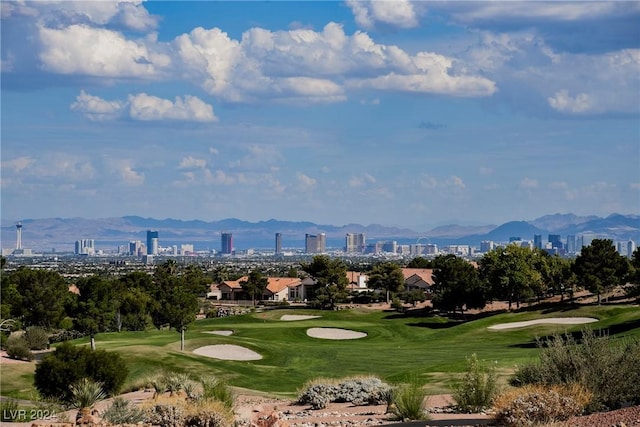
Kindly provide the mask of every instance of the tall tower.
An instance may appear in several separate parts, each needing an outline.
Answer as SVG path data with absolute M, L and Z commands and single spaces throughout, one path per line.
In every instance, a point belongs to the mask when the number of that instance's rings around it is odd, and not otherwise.
M 230 254 L 233 252 L 233 248 L 232 235 L 231 233 L 222 233 L 221 236 L 221 253 L 224 254 Z
M 146 250 L 147 255 L 157 255 L 158 253 L 158 231 L 156 230 L 147 230 L 147 232 L 146 236 L 147 236 Z
M 16 247 L 17 250 L 21 250 L 22 248 L 22 226 L 21 222 L 18 222 L 16 225 L 17 236 Z
M 282 252 L 282 234 L 280 233 L 276 233 L 275 236 L 275 254 L 281 254 Z

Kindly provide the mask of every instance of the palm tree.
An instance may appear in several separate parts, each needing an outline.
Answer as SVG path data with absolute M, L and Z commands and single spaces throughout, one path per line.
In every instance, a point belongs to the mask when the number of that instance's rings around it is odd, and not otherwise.
M 95 381 L 89 378 L 82 378 L 70 386 L 72 396 L 71 405 L 79 410 L 76 416 L 76 425 L 93 425 L 95 424 L 91 414 L 92 409 L 96 403 L 106 397 L 103 387 L 103 383 Z

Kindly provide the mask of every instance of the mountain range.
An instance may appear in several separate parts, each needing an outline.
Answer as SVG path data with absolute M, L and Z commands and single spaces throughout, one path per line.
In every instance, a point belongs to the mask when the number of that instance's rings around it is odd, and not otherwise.
M 69 218 L 22 219 L 22 246 L 37 251 L 72 251 L 76 240 L 83 239 L 95 239 L 97 249 L 112 250 L 133 240 L 146 241 L 146 230 L 158 230 L 160 247 L 190 242 L 197 250 L 220 249 L 220 233 L 225 232 L 232 233 L 235 249 L 260 248 L 274 248 L 274 233 L 281 233 L 284 248 L 303 248 L 305 234 L 326 233 L 328 247 L 343 247 L 346 233 L 364 233 L 369 243 L 381 240 L 395 240 L 401 243 L 467 244 L 477 246 L 484 240 L 503 242 L 517 236 L 524 240 L 533 240 L 533 235 L 540 234 L 546 242 L 548 234 L 559 234 L 564 241 L 567 235 L 607 238 L 616 241 L 640 240 L 640 215 L 613 214 L 606 217 L 590 216 L 579 216 L 572 214 L 552 214 L 529 221 L 513 221 L 498 225 L 468 226 L 448 225 L 421 232 L 405 228 L 391 227 L 375 224 L 370 225 L 350 224 L 338 226 L 305 222 L 283 221 L 272 219 L 266 221 L 252 222 L 231 218 L 214 221 L 145 218 L 137 216 L 129 216 L 97 219 Z M 2 220 L 1 233 L 2 248 L 16 248 L 16 221 Z

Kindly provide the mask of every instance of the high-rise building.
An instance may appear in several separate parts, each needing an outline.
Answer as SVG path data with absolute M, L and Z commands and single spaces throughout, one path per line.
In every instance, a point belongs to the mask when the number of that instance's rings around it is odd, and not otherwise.
M 75 242 L 75 255 L 95 255 L 95 247 L 93 239 L 82 239 Z
M 364 233 L 347 233 L 346 235 L 345 248 L 346 253 L 363 253 L 366 246 L 366 238 Z
M 282 234 L 280 233 L 276 233 L 275 236 L 275 254 L 281 254 L 282 252 Z
M 560 235 L 553 234 L 549 234 L 548 237 L 548 241 L 551 245 L 552 248 L 557 249 L 563 249 L 563 246 Z
M 542 241 L 542 235 L 538 234 L 535 234 L 534 237 L 534 247 L 538 249 L 542 249 L 543 248 Z
M 142 250 L 143 246 L 141 241 L 137 240 L 139 241 L 130 241 L 129 244 L 129 254 L 135 256 L 142 256 L 143 254 Z
M 485 253 L 489 252 L 495 248 L 495 244 L 494 242 L 489 240 L 485 240 L 480 243 L 480 252 Z
M 326 233 L 320 233 L 317 235 L 305 234 L 305 253 L 324 253 L 326 249 Z
M 576 252 L 576 236 L 574 235 L 567 235 L 566 242 L 566 249 L 567 253 L 571 254 L 575 254 Z
M 221 236 L 221 254 L 232 254 L 233 252 L 233 242 L 232 233 L 222 233 Z
M 149 255 L 157 255 L 158 253 L 158 231 L 154 230 L 147 230 L 147 235 L 146 233 L 147 238 L 146 243 L 146 253 Z

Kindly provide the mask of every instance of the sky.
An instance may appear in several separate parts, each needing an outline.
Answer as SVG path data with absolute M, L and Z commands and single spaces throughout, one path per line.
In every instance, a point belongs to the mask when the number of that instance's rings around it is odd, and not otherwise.
M 444 224 L 479 225 L 531 219 L 554 213 L 601 216 L 640 213 L 640 2 L 550 1 L 433 2 L 425 1 L 148 1 L 30 1 L 1 1 L 1 214 L 3 220 L 60 217 L 104 218 L 131 215 L 154 218 L 217 220 L 221 219 L 310 221 L 320 224 L 379 224 L 425 230 Z

